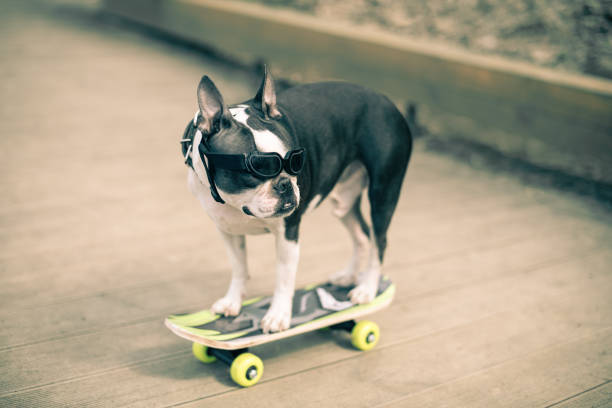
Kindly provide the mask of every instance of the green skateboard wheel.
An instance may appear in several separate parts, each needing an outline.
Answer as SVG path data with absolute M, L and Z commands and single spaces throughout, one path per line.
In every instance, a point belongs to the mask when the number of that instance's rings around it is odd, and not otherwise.
M 361 321 L 354 326 L 351 332 L 351 341 L 354 347 L 359 350 L 366 351 L 371 349 L 375 347 L 379 340 L 380 334 L 379 326 L 375 323 L 370 321 L 365 320 Z
M 216 361 L 216 357 L 213 356 L 208 354 L 208 347 L 204 345 L 197 343 L 194 342 L 192 346 L 192 351 L 194 356 L 200 361 L 207 364 L 212 363 Z
M 233 361 L 230 367 L 230 376 L 235 383 L 243 387 L 249 387 L 257 383 L 263 374 L 263 363 L 261 359 L 255 355 L 250 353 L 242 353 Z

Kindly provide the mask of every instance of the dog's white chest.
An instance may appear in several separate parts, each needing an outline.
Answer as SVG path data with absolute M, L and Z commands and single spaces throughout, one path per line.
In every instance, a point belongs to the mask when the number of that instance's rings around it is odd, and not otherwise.
M 209 216 L 219 229 L 227 233 L 235 235 L 253 235 L 262 234 L 270 232 L 270 226 L 263 220 L 249 216 L 234 208 L 226 204 L 217 203 L 212 197 L 208 186 L 201 183 L 194 171 L 189 169 L 187 178 L 190 191 L 197 197 Z

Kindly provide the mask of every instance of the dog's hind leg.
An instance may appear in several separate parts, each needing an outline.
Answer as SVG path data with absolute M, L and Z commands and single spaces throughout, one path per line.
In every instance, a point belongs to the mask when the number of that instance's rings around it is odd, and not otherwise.
M 381 273 L 381 267 L 387 242 L 386 233 L 392 217 L 399 194 L 400 181 L 399 186 L 387 186 L 389 190 L 379 191 L 371 185 L 369 192 L 373 232 L 370 235 L 371 242 L 370 251 L 366 268 L 358 274 L 357 285 L 349 294 L 351 301 L 356 304 L 360 304 L 369 303 L 375 298 Z
M 397 204 L 410 152 L 409 148 L 402 151 L 398 149 L 399 154 L 395 157 L 391 155 L 387 156 L 385 162 L 390 165 L 377 168 L 370 176 L 370 181 L 368 189 L 368 197 L 370 202 L 372 226 L 370 253 L 367 266 L 358 276 L 357 285 L 349 294 L 352 302 L 360 304 L 372 302 L 376 295 L 380 278 L 382 264 L 387 244 L 387 231 Z
M 228 234 L 220 230 L 220 232 L 223 238 L 230 261 L 232 270 L 232 275 L 230 285 L 224 297 L 216 301 L 210 310 L 214 313 L 229 316 L 234 316 L 239 315 L 246 288 L 246 282 L 249 278 L 247 267 L 246 252 L 246 241 L 244 235 L 234 235 Z
M 361 198 L 363 190 L 367 186 L 368 178 L 367 172 L 364 166 L 359 162 L 353 162 L 345 169 L 338 182 L 330 194 L 330 198 L 334 207 L 333 214 L 339 218 L 349 233 L 353 244 L 353 252 L 348 264 L 345 268 L 331 275 L 329 279 L 332 283 L 342 286 L 349 286 L 355 283 L 363 261 L 369 250 L 370 244 L 370 229 L 361 212 Z

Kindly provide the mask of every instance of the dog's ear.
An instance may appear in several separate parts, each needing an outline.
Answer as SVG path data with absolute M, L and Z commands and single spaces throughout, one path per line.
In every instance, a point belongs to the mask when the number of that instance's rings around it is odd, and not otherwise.
M 266 119 L 269 118 L 277 119 L 282 116 L 276 105 L 276 93 L 273 78 L 266 65 L 264 65 L 264 76 L 261 85 L 257 94 L 255 97 L 255 101 L 261 109 Z
M 197 127 L 205 135 L 210 135 L 216 133 L 220 128 L 222 124 L 222 118 L 229 116 L 229 111 L 225 105 L 222 96 L 210 78 L 206 75 L 202 77 L 197 90 L 197 96 L 200 113 L 197 123 Z

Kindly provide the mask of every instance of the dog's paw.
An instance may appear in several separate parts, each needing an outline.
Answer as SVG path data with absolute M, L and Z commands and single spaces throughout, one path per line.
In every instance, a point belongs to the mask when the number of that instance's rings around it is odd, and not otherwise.
M 291 305 L 289 302 L 289 307 L 275 307 L 272 305 L 261 321 L 261 327 L 263 332 L 266 333 L 277 332 L 281 331 L 286 330 L 290 327 L 291 317 Z
M 235 297 L 225 296 L 215 302 L 211 308 L 211 311 L 216 314 L 227 316 L 236 316 L 240 313 L 241 307 L 241 299 Z
M 352 269 L 348 268 L 339 271 L 333 274 L 329 277 L 329 282 L 335 285 L 345 287 L 353 285 L 355 282 L 355 275 Z
M 348 296 L 353 304 L 364 304 L 369 303 L 375 299 L 377 290 L 377 285 L 373 285 L 364 283 L 361 283 L 349 292 Z

